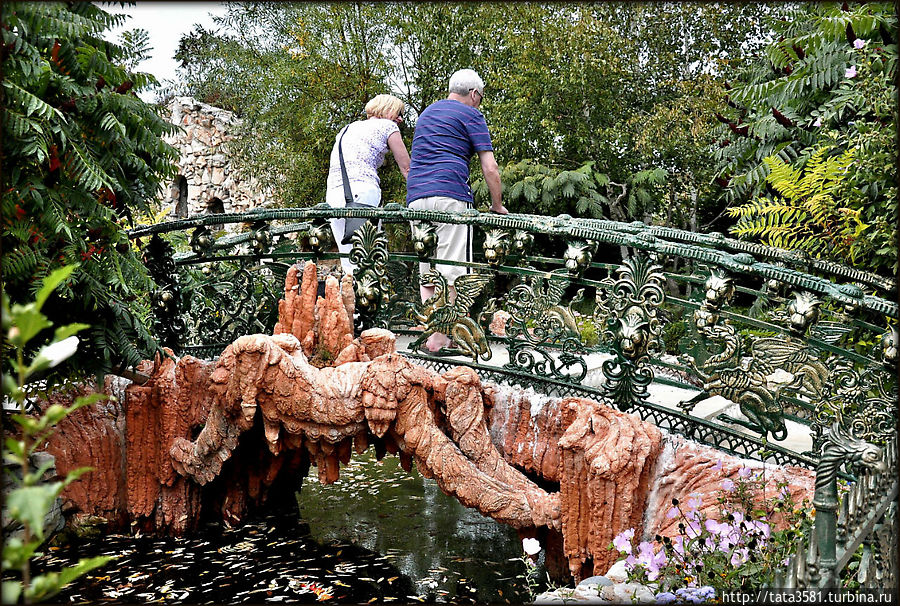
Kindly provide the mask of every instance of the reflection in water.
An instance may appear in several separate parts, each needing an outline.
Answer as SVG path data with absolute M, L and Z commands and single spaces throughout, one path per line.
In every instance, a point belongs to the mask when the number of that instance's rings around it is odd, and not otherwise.
M 313 537 L 319 542 L 346 541 L 384 555 L 414 582 L 418 594 L 427 601 L 453 601 L 476 600 L 480 602 L 520 602 L 528 599 L 522 579 L 518 577 L 523 571 L 521 544 L 514 530 L 461 505 L 457 500 L 442 493 L 433 480 L 423 478 L 414 468 L 409 474 L 401 468 L 397 458 L 389 456 L 377 463 L 371 449 L 341 469 L 341 477 L 334 485 L 322 486 L 316 480 L 316 470 L 305 480 L 300 499 L 301 519 L 309 524 Z
M 515 531 L 460 505 L 456 500 L 441 493 L 434 482 L 400 469 L 397 458 L 389 456 L 379 463 L 370 451 L 343 468 L 339 483 L 321 487 L 313 475 L 305 480 L 300 499 L 301 520 L 265 518 L 233 529 L 211 524 L 189 539 L 119 535 L 71 539 L 65 544 L 45 547 L 33 568 L 36 573 L 74 564 L 79 558 L 113 554 L 117 559 L 77 580 L 51 601 L 58 603 L 144 603 L 158 601 L 187 604 L 282 603 L 308 603 L 327 600 L 337 603 L 397 602 L 520 603 L 529 599 L 522 579 L 521 546 Z

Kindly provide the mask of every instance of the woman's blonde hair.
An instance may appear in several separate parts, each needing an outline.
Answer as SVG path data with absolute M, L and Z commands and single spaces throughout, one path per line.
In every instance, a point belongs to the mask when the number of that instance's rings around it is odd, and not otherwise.
M 373 117 L 388 119 L 394 119 L 401 115 L 404 109 L 404 103 L 398 98 L 392 95 L 386 94 L 382 94 L 376 96 L 366 104 L 365 109 L 367 117 Z

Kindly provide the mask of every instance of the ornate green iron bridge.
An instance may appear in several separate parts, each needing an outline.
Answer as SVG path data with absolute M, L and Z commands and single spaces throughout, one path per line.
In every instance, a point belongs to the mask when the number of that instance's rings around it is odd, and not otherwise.
M 324 204 L 311 208 L 259 209 L 243 214 L 204 215 L 132 229 L 158 287 L 151 298 L 156 333 L 162 344 L 180 353 L 212 358 L 239 335 L 273 331 L 287 268 L 301 260 L 336 260 L 328 218 L 355 217 L 371 219 L 353 237 L 354 288 L 360 329 L 377 326 L 416 337 L 405 354 L 440 371 L 459 364 L 471 365 L 487 380 L 530 387 L 548 394 L 599 398 L 668 430 L 740 456 L 816 469 L 816 523 L 809 536 L 802 536 L 778 583 L 778 587 L 897 586 L 898 493 L 896 416 L 898 347 L 896 285 L 892 280 L 805 255 L 723 237 L 643 224 L 557 217 L 482 214 L 472 210 L 457 215 L 408 209 L 392 204 L 380 209 L 333 209 Z M 463 223 L 474 227 L 476 255 L 470 264 L 436 259 L 435 223 Z M 674 409 L 650 402 L 648 388 L 653 382 L 700 389 L 699 395 Z M 737 404 L 741 415 L 708 420 L 692 414 L 696 402 L 716 394 Z M 417 347 L 434 331 L 452 334 L 464 359 L 422 353 Z M 787 436 L 787 420 L 808 426 L 814 440 L 810 451 L 799 453 L 778 444 Z M 456 281 L 454 300 L 434 263 L 466 265 L 470 273 Z M 603 352 L 602 381 L 587 385 L 589 355 Z M 418 284 L 433 284 L 436 296 L 422 304 Z M 838 499 L 838 476 L 851 480 L 850 492 Z M 509 354 L 504 364 L 489 363 L 493 351 Z M 430 270 L 420 274 L 419 262 L 430 263 Z

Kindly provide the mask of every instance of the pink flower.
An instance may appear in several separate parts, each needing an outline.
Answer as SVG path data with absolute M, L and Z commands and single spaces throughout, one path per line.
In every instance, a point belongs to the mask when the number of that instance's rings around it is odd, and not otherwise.
M 864 48 L 866 43 L 863 39 L 858 38 L 854 40 L 853 45 L 855 49 L 860 50 Z
M 631 542 L 634 536 L 634 528 L 623 531 L 613 539 L 613 544 L 616 549 L 623 553 L 630 554 L 632 550 Z
M 752 472 L 749 468 L 745 467 L 742 466 L 738 472 L 738 476 L 744 479 L 749 478 Z
M 722 485 L 723 490 L 730 492 L 734 490 L 735 486 L 734 482 L 730 479 L 726 478 L 727 479 L 723 480 Z
M 701 533 L 701 526 L 695 521 L 691 521 L 688 525 L 685 533 L 687 537 L 692 539 L 699 537 Z
M 639 557 L 642 561 L 649 561 L 652 557 L 654 552 L 653 549 L 653 545 L 649 542 L 643 541 L 638 545 Z
M 723 466 L 723 462 L 720 458 L 713 467 L 712 469 L 718 471 L 722 470 Z
M 667 512 L 666 517 L 668 519 L 672 519 L 676 518 L 679 514 L 679 510 L 675 507 L 671 507 Z
M 821 127 L 822 125 L 822 123 L 821 118 L 817 118 L 813 124 L 814 127 Z
M 749 549 L 745 547 L 740 549 L 736 549 L 732 554 L 730 562 L 733 567 L 736 567 L 748 561 L 749 557 Z
M 852 78 L 856 77 L 857 73 L 856 67 L 854 66 L 850 66 L 845 72 L 845 77 L 848 78 Z
M 711 519 L 706 519 L 705 526 L 708 531 L 713 534 L 722 534 L 722 528 L 731 528 L 725 524 L 721 524 L 715 520 Z
M 702 499 L 698 497 L 692 497 L 686 502 L 689 509 L 695 510 L 700 508 L 702 504 Z
M 675 553 L 679 555 L 684 556 L 684 537 L 680 535 L 675 537 L 673 541 L 673 549 Z

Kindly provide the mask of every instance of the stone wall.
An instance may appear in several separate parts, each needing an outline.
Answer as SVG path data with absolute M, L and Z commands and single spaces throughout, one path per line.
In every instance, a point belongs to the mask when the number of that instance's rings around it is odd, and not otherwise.
M 179 173 L 161 200 L 162 210 L 167 211 L 169 219 L 213 212 L 242 212 L 258 206 L 264 206 L 272 201 L 271 193 L 264 190 L 254 178 L 245 179 L 232 166 L 228 151 L 228 144 L 240 122 L 232 112 L 200 102 L 191 97 L 175 97 L 169 104 L 170 122 L 184 129 L 164 139 L 180 151 Z

